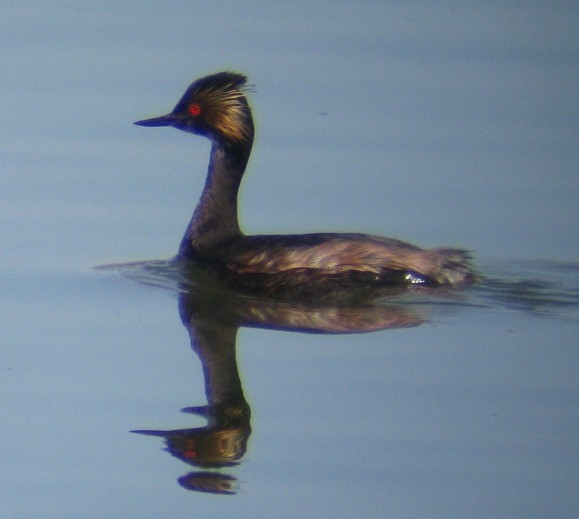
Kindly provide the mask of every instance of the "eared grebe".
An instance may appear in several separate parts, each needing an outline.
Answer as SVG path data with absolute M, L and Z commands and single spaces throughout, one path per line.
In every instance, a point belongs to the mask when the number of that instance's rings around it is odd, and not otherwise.
M 240 231 L 237 214 L 237 198 L 239 186 L 249 158 L 254 138 L 254 128 L 251 111 L 246 98 L 246 77 L 237 73 L 223 72 L 201 78 L 191 84 L 172 112 L 164 116 L 135 122 L 141 126 L 172 126 L 184 131 L 208 137 L 212 143 L 208 174 L 203 192 L 179 248 L 177 259 L 185 260 L 208 271 L 221 282 L 233 288 L 272 296 L 298 295 L 416 285 L 437 286 L 462 286 L 474 282 L 476 277 L 469 264 L 469 256 L 466 251 L 447 248 L 425 250 L 398 240 L 362 234 L 343 234 L 325 233 L 294 235 L 247 236 Z

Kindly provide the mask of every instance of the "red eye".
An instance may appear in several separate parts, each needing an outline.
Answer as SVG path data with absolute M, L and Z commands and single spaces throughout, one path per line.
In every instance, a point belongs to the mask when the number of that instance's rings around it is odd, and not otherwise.
M 196 104 L 190 104 L 188 108 L 188 113 L 192 116 L 197 116 L 201 113 L 201 109 L 200 105 Z

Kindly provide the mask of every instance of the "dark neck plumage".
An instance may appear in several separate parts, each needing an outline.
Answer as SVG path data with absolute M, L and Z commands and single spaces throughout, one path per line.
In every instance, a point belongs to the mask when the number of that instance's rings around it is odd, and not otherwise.
M 241 143 L 219 138 L 213 138 L 208 173 L 204 189 L 193 216 L 180 245 L 179 256 L 190 258 L 206 253 L 210 254 L 214 248 L 231 239 L 242 235 L 238 222 L 237 211 L 237 196 L 242 177 L 247 165 L 251 149 L 251 143 Z

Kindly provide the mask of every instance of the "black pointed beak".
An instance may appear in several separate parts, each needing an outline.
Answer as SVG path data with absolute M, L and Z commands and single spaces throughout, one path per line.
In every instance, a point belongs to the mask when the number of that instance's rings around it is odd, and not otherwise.
M 178 118 L 172 113 L 170 113 L 159 117 L 142 120 L 133 123 L 136 125 L 150 127 L 174 126 Z

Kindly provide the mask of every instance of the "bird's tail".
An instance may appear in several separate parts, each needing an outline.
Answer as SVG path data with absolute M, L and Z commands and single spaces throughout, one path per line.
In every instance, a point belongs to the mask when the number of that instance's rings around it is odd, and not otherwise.
M 432 268 L 428 276 L 440 285 L 452 286 L 456 287 L 469 285 L 477 282 L 481 279 L 472 266 L 470 253 L 466 250 L 447 248 L 439 248 L 426 251 L 431 258 L 432 262 Z

